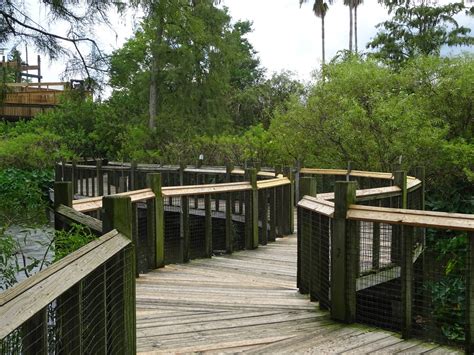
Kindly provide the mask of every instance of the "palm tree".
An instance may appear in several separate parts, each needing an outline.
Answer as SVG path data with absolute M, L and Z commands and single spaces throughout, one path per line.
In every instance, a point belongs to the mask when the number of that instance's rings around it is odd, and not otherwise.
M 344 0 L 344 5 L 348 6 L 349 7 L 350 23 L 349 21 L 350 26 L 349 31 L 349 51 L 352 52 L 353 48 L 353 10 L 354 4 L 353 6 L 354 0 Z
M 357 10 L 358 6 L 363 4 L 363 0 L 351 0 L 353 1 L 354 15 L 354 31 L 355 49 L 356 54 L 358 51 L 358 29 Z
M 358 48 L 358 31 L 357 14 L 357 10 L 358 6 L 362 4 L 364 0 L 344 0 L 344 5 L 345 5 L 349 7 L 350 18 L 349 41 L 349 51 L 352 52 L 353 48 L 353 39 L 354 37 L 355 47 L 355 51 L 357 54 Z
M 322 36 L 322 63 L 324 66 L 325 62 L 325 17 L 329 7 L 329 5 L 333 3 L 333 0 L 315 0 L 313 7 L 313 11 L 314 13 L 317 17 L 321 18 Z M 304 3 L 308 2 L 308 0 L 299 0 L 300 6 Z

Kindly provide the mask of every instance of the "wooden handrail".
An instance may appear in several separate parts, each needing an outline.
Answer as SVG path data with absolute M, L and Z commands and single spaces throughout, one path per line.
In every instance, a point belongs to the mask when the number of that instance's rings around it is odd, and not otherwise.
M 132 243 L 131 241 L 115 230 L 113 230 L 60 260 L 56 263 L 6 291 L 0 295 L 0 339 L 4 338 L 53 301 L 66 291 L 79 282 L 120 251 Z
M 162 193 L 163 197 L 171 197 L 184 196 L 201 195 L 232 192 L 247 191 L 251 190 L 252 188 L 249 182 L 238 182 L 234 183 L 211 184 L 203 185 L 178 186 L 168 187 L 162 187 Z M 83 199 L 73 201 L 73 209 L 81 213 L 97 210 L 102 208 L 102 196 Z M 148 200 L 155 197 L 155 195 L 150 188 L 138 190 L 115 194 L 118 196 L 128 196 L 131 198 L 131 202 L 134 203 Z M 291 184 L 289 180 L 280 175 L 280 177 L 269 180 L 258 181 L 257 184 L 258 189 L 264 189 Z
M 347 213 L 347 218 L 352 220 L 369 221 L 381 223 L 396 224 L 400 224 L 418 227 L 431 228 L 437 228 L 458 230 L 467 231 L 474 231 L 474 215 L 469 215 L 453 213 L 398 209 L 357 205 L 351 205 Z

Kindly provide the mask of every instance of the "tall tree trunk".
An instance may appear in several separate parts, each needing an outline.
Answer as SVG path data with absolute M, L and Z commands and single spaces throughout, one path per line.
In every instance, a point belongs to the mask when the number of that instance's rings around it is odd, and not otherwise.
M 158 92 L 159 61 L 158 48 L 162 42 L 164 21 L 163 17 L 154 9 L 151 13 L 151 16 L 160 16 L 158 23 L 158 28 L 156 31 L 157 38 L 156 36 L 154 46 L 152 43 L 152 64 L 150 76 L 149 91 L 149 118 L 148 125 L 151 130 L 155 130 L 158 111 L 158 101 L 159 97 Z
M 353 20 L 352 7 L 353 9 L 352 3 L 349 3 L 350 24 L 349 35 L 349 51 L 352 52 L 353 50 Z
M 358 53 L 358 28 L 357 11 L 358 6 L 357 3 L 354 7 L 354 30 L 355 48 L 355 52 Z
M 152 64 L 150 80 L 149 93 L 149 118 L 148 125 L 151 130 L 156 130 L 157 105 L 157 101 L 158 95 L 157 91 L 158 64 L 158 59 L 156 54 L 154 52 L 152 59 Z
M 321 17 L 322 35 L 322 64 L 324 67 L 325 63 L 325 16 L 324 13 Z

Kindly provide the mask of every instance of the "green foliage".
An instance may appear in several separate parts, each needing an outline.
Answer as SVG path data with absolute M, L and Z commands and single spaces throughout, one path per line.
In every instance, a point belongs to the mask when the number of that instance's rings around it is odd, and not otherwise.
M 428 248 L 434 251 L 437 256 L 437 261 L 442 267 L 445 273 L 437 280 L 426 282 L 425 288 L 430 292 L 433 306 L 432 311 L 433 318 L 445 338 L 451 341 L 463 341 L 465 335 L 466 287 L 465 276 L 465 272 L 467 257 L 467 240 L 466 235 L 460 235 L 453 232 L 446 232 L 445 236 L 428 229 L 427 244 Z
M 264 164 L 271 165 L 276 159 L 276 147 L 270 134 L 264 129 L 262 125 L 258 125 L 250 128 L 242 135 L 231 135 L 209 136 L 204 136 L 196 139 L 192 145 L 194 148 L 191 152 L 187 152 L 190 156 L 197 157 L 202 153 L 204 156 L 206 164 L 212 164 L 223 165 L 228 162 L 235 164 L 243 164 L 246 160 L 258 161 Z
M 4 290 L 10 287 L 16 283 L 16 275 L 19 270 L 19 266 L 17 258 L 15 258 L 16 250 L 16 244 L 12 237 L 4 234 L 4 229 L 0 229 L 0 290 Z
M 89 243 L 91 241 L 97 238 L 96 236 L 91 233 L 89 229 L 81 225 L 73 224 L 69 230 L 64 230 L 56 231 L 55 234 L 53 249 L 54 253 L 54 262 L 59 260 Z
M 47 131 L 42 130 L 34 132 L 28 132 L 16 135 L 16 134 L 5 137 L 0 142 L 0 168 L 11 167 L 22 169 L 35 169 L 53 166 L 55 162 L 68 155 L 61 142 L 61 138 L 57 135 Z
M 457 46 L 474 44 L 474 37 L 469 36 L 470 28 L 458 25 L 454 18 L 455 15 L 467 9 L 462 2 L 452 3 L 444 5 L 431 5 L 427 2 L 423 2 L 419 5 L 409 0 L 402 1 L 386 1 L 389 8 L 394 14 L 393 18 L 378 25 L 379 31 L 373 40 L 367 46 L 376 50 L 374 56 L 378 59 L 397 67 L 407 61 L 421 55 L 439 55 L 442 46 Z
M 148 145 L 159 150 L 168 145 L 179 144 L 179 140 L 189 140 L 199 135 L 214 135 L 232 131 L 234 122 L 240 120 L 231 109 L 234 105 L 232 98 L 238 97 L 240 92 L 258 83 L 263 75 L 252 47 L 244 36 L 252 30 L 249 22 L 238 22 L 232 25 L 227 10 L 216 8 L 210 0 L 189 3 L 183 0 L 172 0 L 153 4 L 147 17 L 135 34 L 122 48 L 114 53 L 111 59 L 111 83 L 115 89 L 111 101 L 116 109 L 128 116 L 148 117 L 151 87 L 156 87 L 156 103 L 155 108 L 157 112 L 156 135 Z
M 2 226 L 14 224 L 31 225 L 36 225 L 45 223 L 45 218 L 46 199 L 43 193 L 49 185 L 52 178 L 52 172 L 47 170 L 35 170 L 29 171 L 10 168 L 6 169 L 0 170 L 0 222 Z
M 429 185 L 436 180 L 437 188 L 444 191 L 453 190 L 457 186 L 466 185 L 465 196 L 472 196 L 472 186 L 467 183 L 473 168 L 473 151 L 472 98 L 474 94 L 472 83 L 474 79 L 472 57 L 445 59 L 428 57 L 409 62 L 401 71 L 396 72 L 374 61 L 352 57 L 346 60 L 328 65 L 325 70 L 326 80 L 317 82 L 306 97 L 293 99 L 286 113 L 278 114 L 271 124 L 270 131 L 274 138 L 284 160 L 291 162 L 295 159 L 304 159 L 307 164 L 324 167 L 344 166 L 351 160 L 360 169 L 388 171 L 401 155 L 407 169 L 423 164 L 428 170 Z

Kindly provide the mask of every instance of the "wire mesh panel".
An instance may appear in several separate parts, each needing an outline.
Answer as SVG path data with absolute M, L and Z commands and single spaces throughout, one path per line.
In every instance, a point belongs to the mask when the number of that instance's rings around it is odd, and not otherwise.
M 182 262 L 182 239 L 180 234 L 181 229 L 180 225 L 181 201 L 180 197 L 173 197 L 170 205 L 168 197 L 164 199 L 165 208 L 164 215 L 164 247 L 165 263 L 167 264 Z
M 133 246 L 129 245 L 113 255 L 98 267 L 88 272 L 86 276 L 70 286 L 61 294 L 57 291 L 64 288 L 65 279 L 53 271 L 51 276 L 35 283 L 30 283 L 24 291 L 17 293 L 12 289 L 5 307 L 10 307 L 12 313 L 19 303 L 25 305 L 15 314 L 18 319 L 26 319 L 14 329 L 5 334 L 6 329 L 0 330 L 0 354 L 60 354 L 83 353 L 91 354 L 102 353 L 132 353 L 135 349 L 135 327 L 134 308 L 134 275 L 132 266 L 133 260 Z M 71 271 L 75 268 L 73 263 L 59 272 Z M 39 308 L 33 316 L 28 318 L 30 310 Z M 10 319 L 9 324 L 15 324 L 16 319 Z M 88 270 L 86 265 L 82 270 Z M 79 275 L 70 275 L 76 278 Z M 97 255 L 97 260 L 102 257 Z
M 460 344 L 466 340 L 466 303 L 469 299 L 466 293 L 466 284 L 467 266 L 469 262 L 468 251 L 468 240 L 465 232 L 427 229 L 426 234 L 426 243 L 422 253 L 415 263 L 415 274 L 413 286 L 413 335 L 439 342 Z

